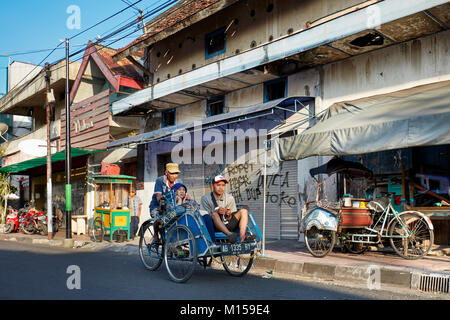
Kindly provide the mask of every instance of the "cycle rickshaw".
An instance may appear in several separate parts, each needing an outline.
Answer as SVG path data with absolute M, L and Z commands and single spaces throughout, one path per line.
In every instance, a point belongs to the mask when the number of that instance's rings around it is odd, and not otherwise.
M 182 283 L 190 279 L 197 263 L 204 267 L 211 266 L 213 260 L 222 265 L 227 273 L 236 277 L 244 276 L 251 268 L 258 251 L 258 244 L 261 240 L 262 236 L 253 216 L 249 211 L 247 234 L 256 236 L 254 241 L 231 244 L 223 233 L 215 233 L 216 241 L 212 242 L 211 237 L 201 215 L 198 204 L 194 202 L 178 206 L 175 205 L 175 197 L 173 193 L 169 192 L 162 195 L 160 207 L 152 211 L 152 218 L 143 223 L 139 232 L 140 237 L 139 244 L 139 254 L 142 262 L 147 269 L 154 271 L 158 269 L 164 260 L 170 279 L 175 282 Z M 160 242 L 154 242 L 154 221 L 159 221 Z
M 319 187 L 316 192 L 316 201 L 308 202 L 304 209 L 300 229 L 305 235 L 305 244 L 309 252 L 316 257 L 323 257 L 332 251 L 336 243 L 342 244 L 350 252 L 356 254 L 364 253 L 370 244 L 382 246 L 383 241 L 389 240 L 391 246 L 398 255 L 405 259 L 419 259 L 427 255 L 434 243 L 434 228 L 430 218 L 421 212 L 412 210 L 397 212 L 392 204 L 393 193 L 383 192 L 383 196 L 373 199 L 356 199 L 347 195 L 337 203 L 331 203 L 326 200 L 322 201 L 318 200 Z M 325 165 L 310 170 L 311 177 L 321 173 L 330 175 L 340 173 L 347 176 L 368 178 L 372 176 L 372 172 L 360 164 L 339 159 L 332 159 Z M 320 186 L 326 186 L 323 181 Z

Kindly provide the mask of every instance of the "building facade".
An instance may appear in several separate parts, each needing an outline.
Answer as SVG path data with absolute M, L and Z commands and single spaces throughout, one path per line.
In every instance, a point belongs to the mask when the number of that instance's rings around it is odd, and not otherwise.
M 109 143 L 109 147 L 145 145 L 145 189 L 140 195 L 148 205 L 152 195 L 154 181 L 163 171 L 163 164 L 172 159 L 175 142 L 169 143 L 172 134 L 198 121 L 204 123 L 221 115 L 248 128 L 248 117 L 241 121 L 235 114 L 280 98 L 297 97 L 310 97 L 313 102 L 304 107 L 318 115 L 337 102 L 391 93 L 404 89 L 450 80 L 450 67 L 448 51 L 450 38 L 448 33 L 450 4 L 445 1 L 414 1 L 410 4 L 399 1 L 251 1 L 212 1 L 183 1 L 147 24 L 147 33 L 119 51 L 115 58 L 123 59 L 137 50 L 146 49 L 145 67 L 149 87 L 112 105 L 113 115 L 141 115 L 141 135 Z M 330 157 L 311 157 L 303 160 L 283 162 L 268 180 L 267 190 L 268 220 L 268 238 L 298 238 L 298 223 L 300 210 L 308 199 L 309 187 L 315 182 L 309 174 L 309 169 L 325 162 Z M 231 181 L 229 187 L 240 203 L 249 205 L 260 225 L 262 200 L 261 165 L 251 166 L 249 161 L 237 164 L 239 155 L 235 153 L 231 163 L 185 165 L 182 176 L 192 186 L 196 198 L 208 191 L 209 178 L 218 172 L 226 175 Z M 270 133 L 279 124 L 289 127 L 290 120 L 300 124 L 298 112 L 289 112 L 270 124 L 252 124 L 255 130 L 266 129 Z M 339 196 L 338 179 L 331 178 L 326 181 L 328 198 L 335 201 Z M 306 124 L 295 129 L 297 133 L 309 126 Z M 247 153 L 252 153 L 247 143 Z M 263 150 L 260 143 L 256 149 Z M 198 144 L 197 149 L 207 145 Z

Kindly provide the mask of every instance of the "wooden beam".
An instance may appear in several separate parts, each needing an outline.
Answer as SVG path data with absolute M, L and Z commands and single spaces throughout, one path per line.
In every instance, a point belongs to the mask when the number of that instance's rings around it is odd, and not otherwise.
M 151 84 L 153 81 L 153 73 L 152 73 L 148 70 L 140 63 L 136 60 L 130 55 L 126 57 L 130 62 L 140 70 L 151 78 Z
M 70 96 L 70 101 L 69 105 L 71 105 L 77 91 L 83 75 L 88 63 L 89 59 L 91 55 L 96 49 L 92 42 L 90 41 L 89 41 L 83 57 L 82 63 L 78 71 L 77 76 L 73 85 L 71 89 Z
M 437 194 L 431 191 L 430 191 L 423 187 L 419 185 L 414 183 L 414 187 L 419 190 L 423 191 L 427 191 L 424 193 L 426 193 L 440 200 L 447 202 L 450 200 Z
M 96 49 L 95 49 L 91 56 L 103 74 L 110 83 L 114 88 L 118 88 L 119 84 L 118 80 L 114 75 L 106 64 L 105 64 L 103 60 L 100 56 Z

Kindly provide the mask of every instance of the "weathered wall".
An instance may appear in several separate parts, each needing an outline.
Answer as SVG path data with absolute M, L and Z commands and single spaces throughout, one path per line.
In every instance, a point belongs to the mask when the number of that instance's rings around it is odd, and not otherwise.
M 316 112 L 320 112 L 335 102 L 355 99 L 395 91 L 428 83 L 450 79 L 450 57 L 448 53 L 450 46 L 450 31 L 446 31 L 350 58 L 345 60 L 309 69 L 292 75 L 288 77 L 287 88 L 287 96 L 316 96 Z M 263 103 L 263 83 L 225 94 L 226 112 L 232 112 L 247 107 Z M 199 119 L 204 118 L 206 113 L 206 101 L 204 101 L 177 108 L 177 125 Z
M 13 61 L 9 67 L 9 90 L 22 85 L 31 79 L 39 73 L 44 67 L 34 65 L 29 63 L 25 63 L 17 61 Z
M 341 0 L 337 1 L 315 0 L 250 0 L 239 2 L 195 24 L 156 44 L 151 52 L 150 61 L 150 71 L 154 73 L 154 82 L 162 81 L 180 74 L 185 73 L 193 69 L 193 64 L 197 68 L 204 65 L 252 48 L 252 46 L 262 44 L 287 35 L 305 28 L 307 21 L 313 22 L 318 19 L 363 2 L 359 0 Z M 226 52 L 215 57 L 205 60 L 205 35 L 223 26 L 227 27 Z M 273 10 L 268 12 L 269 4 L 273 4 Z
M 88 98 L 102 91 L 106 81 L 105 77 L 96 64 L 94 63 L 92 58 L 89 60 L 83 75 L 82 80 L 79 85 L 78 89 L 74 97 L 73 102 L 75 104 Z
M 323 89 L 323 103 L 322 108 L 326 108 L 335 102 L 354 99 L 396 91 L 424 84 L 450 79 L 450 31 L 445 31 L 440 33 L 410 41 L 358 56 L 347 59 L 343 61 L 326 65 L 318 71 L 324 75 L 320 78 Z
M 450 79 L 450 56 L 448 52 L 450 45 L 450 30 L 433 35 L 346 59 L 342 61 L 314 68 L 292 75 L 288 77 L 288 96 L 316 96 L 316 113 L 328 108 L 332 103 L 390 92 L 427 83 L 446 80 Z M 313 180 L 309 174 L 309 169 L 325 163 L 330 157 L 315 157 L 306 159 L 297 162 L 297 181 L 296 185 L 298 194 L 297 203 L 298 213 L 304 204 L 309 193 L 314 199 L 315 189 L 309 190 L 308 186 L 313 185 Z M 263 102 L 263 86 L 262 84 L 229 93 L 225 97 L 226 108 L 228 112 Z M 142 196 L 148 198 L 145 209 L 147 210 L 153 188 L 153 182 L 156 177 L 156 153 L 170 152 L 171 145 L 152 146 L 148 151 L 145 191 Z M 204 117 L 206 106 L 204 102 L 186 106 L 177 111 L 177 124 L 187 122 Z M 336 177 L 327 178 L 326 187 L 329 201 L 336 201 L 337 184 Z M 243 193 L 245 197 L 262 196 L 257 192 L 252 192 L 253 184 L 259 179 L 253 179 Z M 285 219 L 286 223 L 293 223 L 293 216 Z

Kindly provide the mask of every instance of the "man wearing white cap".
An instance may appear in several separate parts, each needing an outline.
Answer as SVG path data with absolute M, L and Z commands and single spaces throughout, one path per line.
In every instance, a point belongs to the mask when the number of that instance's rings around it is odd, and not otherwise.
M 237 235 L 234 231 L 239 232 L 240 242 L 254 240 L 254 235 L 246 238 L 245 237 L 248 221 L 248 211 L 245 209 L 237 210 L 235 199 L 231 194 L 225 193 L 226 184 L 229 182 L 225 177 L 219 175 L 214 178 L 213 185 L 213 190 L 210 194 L 204 195 L 201 199 L 201 210 L 207 211 L 211 216 L 216 230 L 227 235 L 231 243 L 235 243 L 237 239 Z

